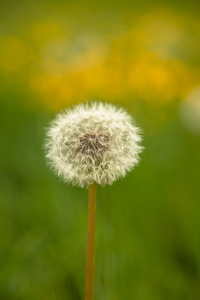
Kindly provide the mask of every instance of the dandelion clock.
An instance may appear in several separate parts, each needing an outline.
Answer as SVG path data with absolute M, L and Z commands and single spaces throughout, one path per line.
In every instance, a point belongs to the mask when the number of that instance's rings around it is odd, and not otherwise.
M 45 144 L 46 156 L 53 170 L 65 181 L 81 187 L 85 187 L 89 188 L 88 232 L 87 241 L 86 269 L 85 288 L 85 300 L 93 300 L 94 274 L 94 259 L 95 237 L 95 221 L 96 199 L 96 184 L 104 186 L 107 184 L 111 185 L 116 180 L 125 176 L 127 172 L 132 170 L 139 160 L 139 154 L 143 148 L 140 146 L 141 138 L 139 128 L 135 126 L 132 117 L 125 111 L 110 104 L 97 102 L 90 104 L 81 104 L 74 107 L 59 114 L 52 122 L 47 131 L 47 135 Z

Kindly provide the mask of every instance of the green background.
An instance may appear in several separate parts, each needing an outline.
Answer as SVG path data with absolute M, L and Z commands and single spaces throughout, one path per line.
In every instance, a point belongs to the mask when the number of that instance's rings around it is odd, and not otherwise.
M 46 166 L 43 148 L 45 129 L 59 110 L 77 103 L 92 99 L 115 103 L 124 107 L 132 114 L 143 131 L 143 150 L 140 163 L 131 173 L 111 186 L 97 188 L 95 299 L 112 300 L 130 299 L 153 300 L 157 299 L 200 300 L 200 156 L 200 68 L 199 41 L 200 27 L 198 2 L 176 1 L 125 1 L 121 2 L 109 1 L 105 2 L 21 1 L 1 2 L 0 61 L 0 121 L 0 261 L 0 300 L 16 300 L 39 299 L 46 300 L 83 299 L 87 224 L 88 191 L 62 183 Z

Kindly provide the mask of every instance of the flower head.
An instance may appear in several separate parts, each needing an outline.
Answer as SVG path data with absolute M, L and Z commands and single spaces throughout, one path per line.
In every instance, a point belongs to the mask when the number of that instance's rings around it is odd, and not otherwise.
M 54 170 L 60 176 L 67 182 L 71 182 L 82 187 L 95 183 L 103 185 L 107 184 L 111 184 L 117 179 L 125 176 L 126 172 L 131 170 L 139 161 L 139 154 L 143 148 L 140 145 L 141 138 L 139 132 L 139 128 L 134 125 L 131 117 L 125 111 L 107 103 L 96 102 L 92 104 L 80 104 L 71 109 L 59 114 L 51 124 L 47 132 L 47 136 L 45 145 L 46 151 L 46 156 Z

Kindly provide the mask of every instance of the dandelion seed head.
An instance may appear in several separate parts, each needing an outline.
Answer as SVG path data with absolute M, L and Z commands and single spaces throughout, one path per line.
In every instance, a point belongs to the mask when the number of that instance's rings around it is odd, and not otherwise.
M 59 114 L 52 122 L 47 131 L 47 135 L 45 144 L 46 156 L 51 166 L 58 175 L 62 177 L 64 181 L 72 183 L 82 187 L 95 183 L 103 185 L 111 184 L 120 177 L 124 177 L 139 161 L 139 153 L 143 150 L 140 145 L 141 137 L 139 128 L 135 126 L 131 116 L 124 110 L 108 103 L 95 102 L 91 104 L 80 104 Z

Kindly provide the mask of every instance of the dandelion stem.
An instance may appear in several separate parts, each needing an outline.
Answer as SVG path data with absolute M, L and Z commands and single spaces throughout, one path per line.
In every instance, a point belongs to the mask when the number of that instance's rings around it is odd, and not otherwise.
M 93 300 L 94 294 L 94 281 L 95 251 L 95 229 L 96 209 L 96 184 L 93 184 L 89 185 L 89 197 L 88 218 L 88 222 L 87 243 L 86 264 L 85 283 L 85 300 Z

